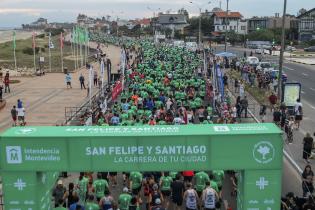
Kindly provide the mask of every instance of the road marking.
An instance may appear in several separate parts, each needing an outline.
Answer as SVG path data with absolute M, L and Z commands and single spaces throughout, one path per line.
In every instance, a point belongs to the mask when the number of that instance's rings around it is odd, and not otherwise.
M 286 66 L 284 66 L 287 70 L 293 71 L 295 70 Z
M 309 88 L 313 91 L 315 91 L 315 89 L 313 88 Z
M 303 94 L 305 94 L 305 92 L 303 91 L 300 92 Z
M 307 77 L 308 75 L 309 74 L 303 73 L 302 74 L 302 75 Z
M 315 110 L 315 107 L 313 106 L 309 103 L 304 100 L 303 99 L 303 103 L 307 105 L 311 108 Z M 303 92 L 302 90 L 301 92 Z

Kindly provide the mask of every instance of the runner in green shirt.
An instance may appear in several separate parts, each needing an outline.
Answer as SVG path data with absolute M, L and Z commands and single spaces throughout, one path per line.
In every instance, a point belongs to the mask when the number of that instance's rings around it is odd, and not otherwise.
M 177 176 L 178 172 L 173 172 L 175 171 L 171 172 L 170 171 L 170 175 L 173 180 L 177 179 L 176 178 L 176 174 Z
M 169 203 L 169 198 L 171 194 L 171 184 L 173 180 L 171 176 L 169 176 L 169 172 L 164 172 L 162 177 L 160 179 L 161 192 L 162 192 L 165 204 L 165 209 L 168 209 Z
M 109 190 L 109 186 L 107 181 L 104 179 L 102 179 L 102 174 L 100 173 L 97 174 L 97 179 L 94 181 L 93 186 L 93 187 L 98 203 L 100 200 L 104 195 L 104 192 L 107 190 Z
M 219 189 L 217 184 L 218 183 L 214 181 L 214 177 L 212 173 L 209 175 L 211 188 L 214 188 L 212 189 L 216 190 L 217 193 L 219 193 Z
M 88 177 L 87 179 L 84 175 L 84 172 L 80 172 L 80 174 L 79 178 L 77 182 L 77 191 L 79 199 L 79 203 L 82 205 L 84 205 L 86 199 L 86 195 L 88 186 Z
M 203 171 L 196 173 L 194 177 L 196 185 L 195 186 L 197 192 L 199 197 L 201 196 L 204 189 L 205 189 L 206 185 L 205 183 L 208 181 L 210 182 L 210 180 L 208 174 Z
M 122 195 L 121 193 L 118 199 L 118 203 L 119 207 L 120 210 L 128 210 L 129 208 L 130 203 L 132 196 L 129 194 L 128 193 L 129 190 L 126 186 L 123 190 L 123 191 Z
M 88 199 L 85 205 L 84 209 L 87 210 L 97 210 L 101 209 L 98 207 L 100 206 L 95 203 L 94 202 L 94 197 L 93 195 L 89 195 L 88 198 Z
M 135 171 L 130 173 L 130 189 L 132 190 L 132 194 L 134 195 L 138 195 L 141 189 L 142 185 L 142 181 L 143 177 L 141 173 L 139 172 L 135 172 Z
M 212 173 L 214 176 L 214 181 L 216 181 L 218 185 L 219 190 L 221 191 L 222 187 L 222 183 L 224 179 L 224 171 L 222 170 L 213 170 Z

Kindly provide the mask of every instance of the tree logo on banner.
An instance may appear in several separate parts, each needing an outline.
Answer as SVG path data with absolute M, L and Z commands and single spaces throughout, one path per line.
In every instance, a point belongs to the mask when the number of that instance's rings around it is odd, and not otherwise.
M 17 129 L 16 134 L 20 134 L 25 135 L 30 134 L 36 131 L 36 128 L 22 128 L 18 130 Z
M 255 144 L 253 151 L 253 157 L 255 160 L 257 162 L 261 164 L 265 164 L 269 163 L 273 160 L 275 155 L 275 151 L 274 147 L 270 142 L 266 141 L 262 141 Z

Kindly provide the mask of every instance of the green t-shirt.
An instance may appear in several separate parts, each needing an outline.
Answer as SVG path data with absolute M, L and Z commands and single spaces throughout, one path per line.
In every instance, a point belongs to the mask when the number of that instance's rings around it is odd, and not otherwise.
M 97 198 L 100 198 L 104 196 L 104 191 L 108 189 L 108 182 L 106 180 L 102 179 L 98 179 L 94 181 L 93 185 L 95 192 Z
M 170 171 L 170 175 L 173 180 L 177 179 L 176 178 L 176 174 L 177 176 L 178 172 L 173 172 L 175 171 L 171 172 Z
M 124 193 L 120 195 L 118 199 L 119 209 L 122 210 L 128 210 L 129 208 L 130 203 L 132 196 L 130 194 Z
M 162 176 L 161 179 L 162 182 L 161 186 L 161 190 L 166 191 L 166 190 L 170 190 L 172 181 L 173 181 L 172 177 L 168 176 L 164 177 L 166 176 Z
M 219 192 L 218 186 L 216 182 L 212 180 L 210 181 L 211 187 L 212 188 L 215 190 L 217 191 L 215 192 Z
M 99 210 L 100 208 L 98 207 L 100 206 L 95 203 L 87 202 L 85 205 L 84 209 L 87 210 Z
M 204 190 L 206 185 L 204 184 L 208 181 L 210 181 L 208 174 L 206 174 L 206 173 L 202 171 L 203 172 L 199 172 L 195 174 L 196 184 L 196 190 L 200 192 Z
M 214 182 L 215 180 L 220 188 L 222 186 L 222 182 L 224 179 L 224 171 L 222 170 L 214 170 L 215 171 L 212 171 L 213 176 L 214 174 Z
M 158 122 L 158 125 L 166 125 L 166 121 L 161 120 L 161 121 Z
M 132 185 L 131 187 L 132 189 L 136 189 L 140 187 L 142 182 L 142 174 L 139 172 L 131 172 L 130 175 L 130 181 L 132 181 Z
M 83 194 L 87 192 L 88 178 L 84 177 L 83 176 L 82 180 L 78 180 L 78 184 L 79 188 L 78 190 L 79 194 Z

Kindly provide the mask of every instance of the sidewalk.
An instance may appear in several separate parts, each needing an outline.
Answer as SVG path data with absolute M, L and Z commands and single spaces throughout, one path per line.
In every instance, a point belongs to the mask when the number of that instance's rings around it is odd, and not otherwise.
M 13 120 L 12 122 L 10 111 L 14 104 L 15 106 L 18 99 L 22 99 L 26 112 L 25 118 L 28 126 L 36 125 L 39 126 L 52 126 L 59 124 L 65 120 L 65 107 L 74 106 L 80 106 L 83 102 L 87 100 L 87 90 L 80 90 L 79 77 L 81 73 L 84 75 L 86 84 L 88 81 L 88 72 L 85 67 L 84 67 L 72 73 L 72 89 L 66 89 L 65 76 L 63 73 L 48 73 L 44 76 L 38 77 L 25 77 L 13 78 L 20 80 L 20 83 L 11 85 L 11 94 L 4 94 L 4 98 L 6 101 L 6 105 L 0 112 L 0 132 L 12 126 Z M 120 48 L 113 46 L 109 46 L 109 48 L 102 49 L 109 55 L 112 63 L 112 73 L 117 73 L 118 67 L 117 67 L 120 61 Z M 98 75 L 100 75 L 100 69 L 99 65 L 95 63 L 93 66 L 98 71 Z M 95 87 L 92 91 L 94 92 L 99 89 Z M 105 82 L 107 78 L 105 73 Z

